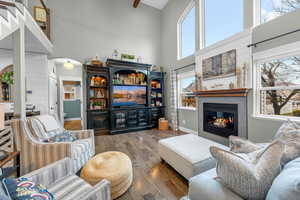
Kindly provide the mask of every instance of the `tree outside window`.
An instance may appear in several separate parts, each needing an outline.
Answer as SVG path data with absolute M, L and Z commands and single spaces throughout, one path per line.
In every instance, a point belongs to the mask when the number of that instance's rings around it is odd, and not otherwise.
M 288 13 L 297 9 L 300 8 L 300 0 L 261 0 L 261 22 L 264 23 L 271 20 L 276 18 L 284 14 Z
M 194 94 L 194 92 L 196 89 L 196 83 L 195 74 L 190 72 L 186 73 L 185 73 L 178 75 L 178 87 L 179 93 L 178 91 L 179 107 L 182 108 L 196 108 L 196 98 Z
M 300 117 L 300 56 L 294 56 L 286 58 L 279 59 L 259 64 L 260 82 L 259 86 L 260 94 L 260 113 L 266 115 L 276 115 L 287 116 Z

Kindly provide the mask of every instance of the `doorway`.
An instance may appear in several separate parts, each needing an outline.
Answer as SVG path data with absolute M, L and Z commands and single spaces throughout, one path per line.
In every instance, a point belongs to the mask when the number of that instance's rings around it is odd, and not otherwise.
M 60 97 L 61 104 L 60 102 L 61 108 L 61 119 L 63 119 L 65 129 L 70 130 L 81 130 L 82 128 L 82 118 L 83 120 L 82 113 L 83 108 L 82 105 L 82 80 L 77 78 L 71 77 L 61 77 L 60 80 L 60 89 L 61 93 Z
M 55 58 L 51 60 L 51 67 L 49 68 L 50 74 L 54 74 L 56 78 L 57 82 L 57 94 L 55 95 L 53 90 L 53 96 L 57 96 L 57 117 L 60 121 L 63 126 L 68 130 L 81 130 L 83 127 L 83 99 L 82 76 L 82 63 L 73 59 L 69 58 Z M 55 82 L 51 83 L 51 78 L 49 85 L 53 85 L 53 89 Z M 51 105 L 50 108 L 51 111 Z

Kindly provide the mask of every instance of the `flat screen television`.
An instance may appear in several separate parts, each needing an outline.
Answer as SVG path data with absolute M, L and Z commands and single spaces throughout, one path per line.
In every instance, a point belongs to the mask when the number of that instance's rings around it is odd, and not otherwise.
M 145 86 L 113 86 L 113 90 L 112 99 L 113 99 L 112 106 L 117 107 L 127 106 L 146 105 L 147 103 L 147 87 Z

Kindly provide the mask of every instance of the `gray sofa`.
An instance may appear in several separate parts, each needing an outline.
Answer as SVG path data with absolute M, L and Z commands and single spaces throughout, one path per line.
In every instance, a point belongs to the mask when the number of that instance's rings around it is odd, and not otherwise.
M 192 200 L 244 200 L 236 194 L 216 180 L 217 175 L 216 173 L 216 169 L 212 169 L 196 176 L 190 179 L 189 184 L 189 193 L 187 199 Z M 267 200 L 299 200 L 300 196 L 300 158 L 297 158 L 286 165 L 279 176 L 275 179 L 266 199 Z

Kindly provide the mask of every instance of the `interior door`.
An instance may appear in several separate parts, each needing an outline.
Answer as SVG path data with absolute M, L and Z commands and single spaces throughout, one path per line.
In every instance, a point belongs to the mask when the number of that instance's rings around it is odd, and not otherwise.
M 52 115 L 58 116 L 58 94 L 57 79 L 56 79 L 52 77 L 50 77 L 49 82 L 49 113 Z

